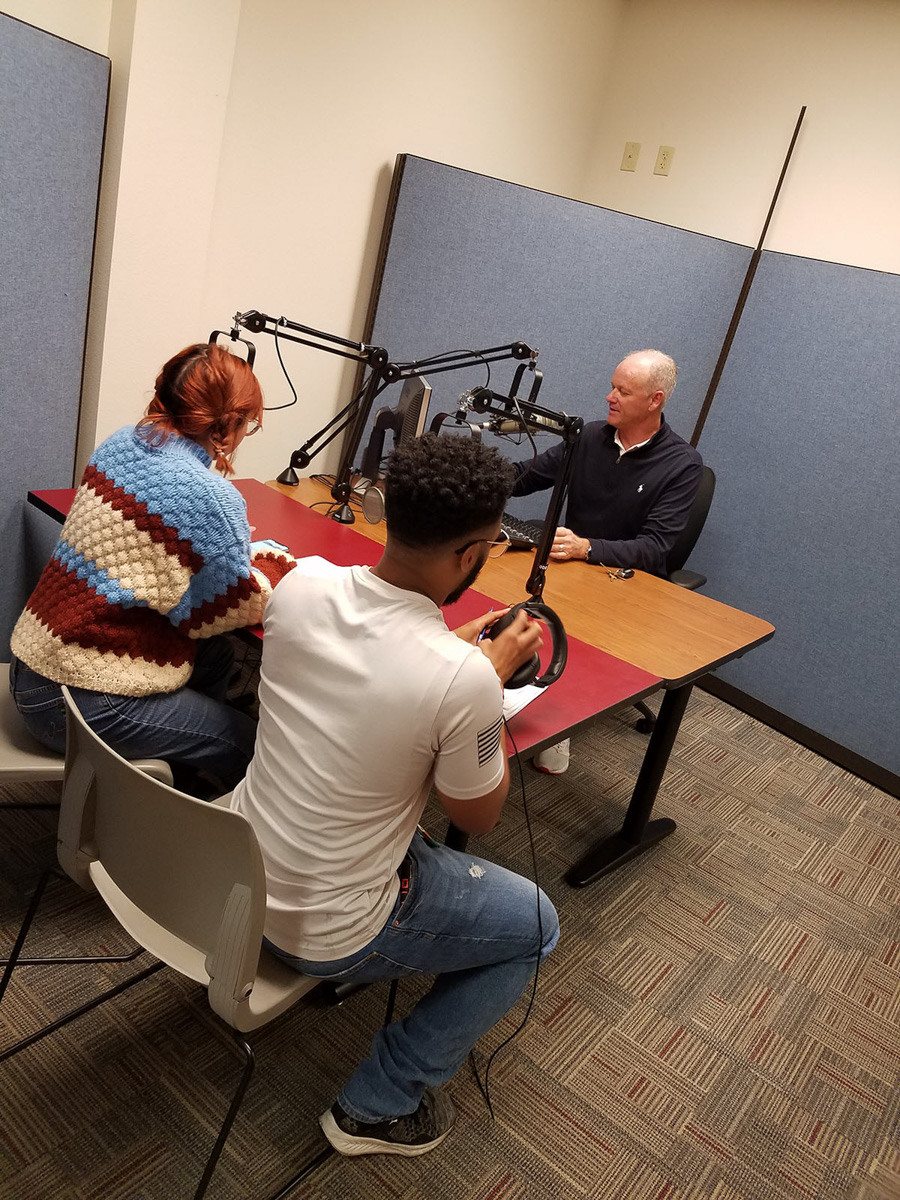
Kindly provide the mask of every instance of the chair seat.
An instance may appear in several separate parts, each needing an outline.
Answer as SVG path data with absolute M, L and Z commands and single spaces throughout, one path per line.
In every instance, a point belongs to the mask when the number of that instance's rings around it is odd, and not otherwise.
M 53 781 L 63 779 L 65 765 L 64 756 L 57 754 L 41 745 L 27 732 L 11 695 L 5 687 L 5 677 L 0 684 L 0 778 L 0 782 L 7 783 Z M 8 672 L 8 665 L 0 665 L 0 674 Z
M 6 685 L 10 664 L 0 664 L 0 784 L 62 781 L 65 767 L 65 758 L 43 746 L 28 733 Z M 168 764 L 161 759 L 142 759 L 134 762 L 142 771 L 168 784 L 172 783 L 172 775 Z

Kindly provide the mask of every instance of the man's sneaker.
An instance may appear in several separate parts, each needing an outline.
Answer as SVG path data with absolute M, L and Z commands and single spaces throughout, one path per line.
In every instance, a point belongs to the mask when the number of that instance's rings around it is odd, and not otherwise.
M 569 765 L 569 759 L 570 739 L 565 740 L 544 750 L 533 760 L 535 768 L 539 771 L 553 775 L 558 775 L 566 772 Z
M 428 1089 L 416 1111 L 411 1114 L 375 1123 L 360 1122 L 347 1114 L 337 1102 L 320 1117 L 320 1124 L 326 1137 L 335 1150 L 344 1155 L 391 1154 L 410 1157 L 424 1154 L 439 1145 L 451 1130 L 456 1118 L 456 1110 L 448 1095 L 436 1089 Z

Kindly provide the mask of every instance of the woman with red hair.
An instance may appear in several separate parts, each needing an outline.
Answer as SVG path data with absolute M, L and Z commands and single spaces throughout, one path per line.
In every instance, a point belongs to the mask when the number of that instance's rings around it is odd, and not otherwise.
M 41 743 L 61 753 L 65 750 L 65 710 L 59 685 L 66 685 L 90 726 L 125 758 L 154 757 L 170 760 L 178 783 L 193 791 L 198 773 L 228 791 L 243 775 L 253 750 L 256 722 L 223 701 L 234 658 L 223 633 L 259 622 L 274 585 L 295 563 L 288 554 L 252 552 L 244 498 L 224 476 L 233 473 L 231 457 L 244 438 L 260 429 L 264 400 L 249 364 L 218 346 L 204 343 L 186 348 L 167 362 L 157 377 L 154 396 L 142 421 L 115 432 L 96 450 L 87 467 L 54 552 L 13 631 L 10 687 L 27 728 Z

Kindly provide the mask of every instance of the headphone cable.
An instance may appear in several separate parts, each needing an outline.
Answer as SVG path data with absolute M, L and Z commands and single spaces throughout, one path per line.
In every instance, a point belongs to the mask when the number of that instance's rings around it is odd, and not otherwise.
M 507 720 L 503 716 L 503 722 L 507 736 L 513 747 L 519 774 L 524 814 L 532 862 L 532 872 L 536 890 L 538 943 L 531 991 L 525 1013 L 520 1023 L 494 1050 L 489 1057 L 485 1067 L 483 1082 L 480 1076 L 474 1058 L 474 1047 L 469 1056 L 470 1063 L 478 1089 L 485 1101 L 492 1120 L 495 1116 L 489 1093 L 489 1071 L 494 1060 L 500 1052 L 513 1041 L 524 1028 L 530 1017 L 535 1002 L 544 937 L 541 912 L 539 876 L 535 843 L 528 810 L 524 774 L 517 746 L 509 728 Z

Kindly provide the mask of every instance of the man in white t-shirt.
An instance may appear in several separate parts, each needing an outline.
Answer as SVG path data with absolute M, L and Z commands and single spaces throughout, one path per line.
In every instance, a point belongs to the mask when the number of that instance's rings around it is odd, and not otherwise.
M 320 559 L 302 560 L 275 590 L 267 608 L 260 686 L 260 720 L 254 758 L 231 803 L 253 823 L 265 862 L 268 896 L 266 939 L 271 949 L 298 970 L 327 979 L 366 982 L 421 972 L 438 976 L 411 1014 L 376 1033 L 370 1056 L 360 1064 L 320 1123 L 328 1139 L 341 1154 L 421 1154 L 439 1144 L 453 1126 L 454 1108 L 440 1086 L 455 1073 L 476 1041 L 510 1009 L 558 938 L 557 913 L 533 883 L 494 864 L 447 848 L 415 831 L 431 787 L 454 825 L 467 833 L 484 833 L 495 825 L 507 795 L 509 776 L 502 712 L 502 684 L 540 646 L 540 628 L 522 613 L 495 640 L 477 638 L 501 613 L 494 612 L 451 633 L 440 610 L 471 586 L 489 555 L 503 552 L 499 521 L 513 485 L 513 470 L 496 451 L 473 440 L 429 435 L 394 451 L 386 479 L 387 542 L 378 566 L 338 568 Z

